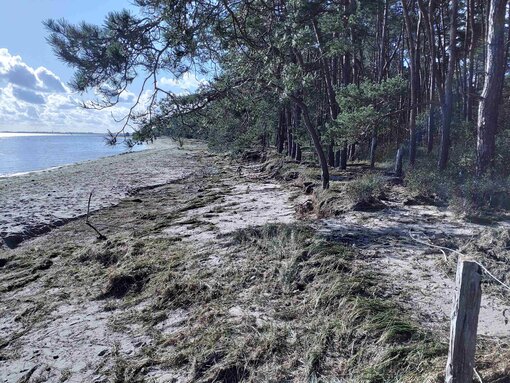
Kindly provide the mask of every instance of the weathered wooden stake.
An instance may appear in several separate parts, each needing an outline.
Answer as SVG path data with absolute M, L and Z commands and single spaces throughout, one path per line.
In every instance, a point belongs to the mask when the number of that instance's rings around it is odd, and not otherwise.
M 350 161 L 354 161 L 356 158 L 356 142 L 355 142 L 350 145 L 349 159 Z
M 333 142 L 331 142 L 328 148 L 328 160 L 329 166 L 334 167 L 334 146 Z
M 297 143 L 295 140 L 293 143 L 292 155 L 290 156 L 294 159 L 296 158 L 297 152 Z
M 347 150 L 345 147 L 341 149 L 340 154 L 340 168 L 343 170 L 345 170 L 347 166 Z
M 395 175 L 398 177 L 402 177 L 403 173 L 402 169 L 403 165 L 403 152 L 404 154 L 403 148 L 399 148 L 397 152 L 396 158 L 395 169 Z
M 377 145 L 377 137 L 374 135 L 371 140 L 370 155 L 370 168 L 372 168 L 372 170 L 375 166 L 375 156 Z
M 301 162 L 302 158 L 302 153 L 301 148 L 298 142 L 297 147 L 296 154 L 296 158 L 295 158 L 297 162 Z
M 473 377 L 474 361 L 476 346 L 476 340 L 478 320 L 481 300 L 481 268 L 476 262 L 459 258 L 456 277 L 456 294 L 451 317 L 450 342 L 445 382 L 448 383 L 461 383 L 472 382 Z
M 340 165 L 340 159 L 341 151 L 339 150 L 338 149 L 335 153 L 335 161 L 334 165 L 335 167 L 339 167 Z
M 293 143 L 293 137 L 292 133 L 289 133 L 288 138 L 288 156 L 291 157 L 292 157 Z

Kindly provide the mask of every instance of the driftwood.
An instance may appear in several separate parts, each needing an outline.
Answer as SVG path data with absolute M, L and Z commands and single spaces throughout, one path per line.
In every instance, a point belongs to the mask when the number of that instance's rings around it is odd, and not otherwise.
M 98 239 L 102 240 L 106 240 L 107 238 L 90 222 L 89 218 L 91 201 L 93 193 L 93 191 L 92 189 L 89 196 L 87 210 L 86 219 L 85 223 L 90 227 L 97 233 L 98 237 Z

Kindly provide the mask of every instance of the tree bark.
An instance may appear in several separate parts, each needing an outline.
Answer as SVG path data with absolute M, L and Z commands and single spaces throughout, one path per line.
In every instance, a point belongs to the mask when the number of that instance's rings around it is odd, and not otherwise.
M 488 40 L 488 48 L 485 66 L 485 80 L 479 105 L 477 128 L 477 175 L 483 175 L 488 169 L 493 167 L 495 154 L 495 141 L 500 100 L 506 67 L 505 58 L 506 49 L 505 44 L 505 11 L 507 0 L 491 0 L 490 5 L 488 31 L 487 42 Z

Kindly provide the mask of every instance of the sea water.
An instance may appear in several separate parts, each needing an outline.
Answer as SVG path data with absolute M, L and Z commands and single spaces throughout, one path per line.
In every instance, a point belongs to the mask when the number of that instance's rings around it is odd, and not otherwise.
M 0 133 L 0 176 L 6 176 L 56 167 L 118 154 L 130 151 L 128 147 L 122 143 L 112 146 L 106 144 L 105 136 L 100 134 L 71 134 L 17 133 Z M 131 151 L 137 151 L 145 149 L 146 145 L 136 145 Z

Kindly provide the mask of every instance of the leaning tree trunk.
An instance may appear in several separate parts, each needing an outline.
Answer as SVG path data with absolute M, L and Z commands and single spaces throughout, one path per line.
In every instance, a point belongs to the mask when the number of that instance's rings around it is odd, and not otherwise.
M 327 159 L 323 150 L 318 133 L 311 120 L 309 113 L 308 107 L 302 100 L 295 96 L 291 96 L 291 98 L 301 109 L 304 123 L 311 138 L 316 152 L 319 158 L 321 170 L 322 185 L 323 189 L 329 189 L 329 172 Z
M 479 105 L 477 128 L 477 174 L 482 175 L 493 166 L 495 154 L 495 138 L 496 134 L 500 100 L 506 65 L 505 55 L 506 51 L 505 42 L 505 11 L 507 0 L 491 0 L 490 7 L 488 31 L 487 42 L 488 40 L 488 48 L 485 66 L 485 80 Z
M 438 163 L 438 169 L 443 170 L 446 168 L 449 156 L 450 142 L 450 135 L 453 107 L 453 78 L 456 64 L 455 49 L 455 44 L 457 27 L 456 23 L 457 17 L 458 0 L 451 0 L 451 12 L 450 33 L 448 49 L 449 56 L 448 61 L 448 66 L 444 89 L 444 94 L 442 106 L 442 112 L 440 145 L 440 149 Z

